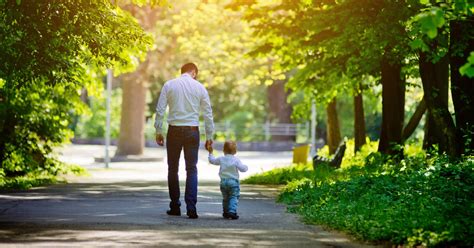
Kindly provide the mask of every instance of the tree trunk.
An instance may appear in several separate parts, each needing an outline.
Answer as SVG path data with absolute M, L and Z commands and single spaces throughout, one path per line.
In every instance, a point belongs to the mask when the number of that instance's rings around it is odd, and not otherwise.
M 420 51 L 419 69 L 424 91 L 424 98 L 427 104 L 428 114 L 426 119 L 427 123 L 425 134 L 424 147 L 431 147 L 432 143 L 437 144 L 440 152 L 445 152 L 451 156 L 457 156 L 458 154 L 455 126 L 448 108 L 449 74 L 449 63 L 448 56 L 445 56 L 435 63 L 432 63 L 426 53 Z M 434 48 L 437 47 L 435 43 Z
M 6 146 L 6 143 L 10 141 L 15 133 L 15 126 L 17 125 L 18 121 L 12 107 L 10 103 L 10 98 L 7 94 L 3 94 L 4 91 L 0 90 L 0 169 L 7 154 L 5 150 Z
M 355 153 L 359 151 L 362 146 L 366 143 L 366 139 L 365 120 L 363 104 L 363 96 L 361 91 L 354 96 L 354 132 L 355 142 L 354 151 Z
M 383 56 L 381 63 L 381 72 L 382 94 L 382 125 L 378 151 L 387 154 L 395 155 L 396 154 L 403 155 L 403 151 L 396 147 L 402 144 L 402 132 L 404 121 L 405 88 L 405 80 L 401 73 L 402 66 L 400 62 L 392 63 L 388 60 L 387 56 Z
M 146 83 L 141 80 L 140 74 L 143 70 L 139 70 L 136 72 L 122 76 L 122 87 L 123 91 L 122 100 L 122 107 L 118 147 L 115 156 L 133 155 L 141 155 L 143 152 L 145 141 L 144 135 L 145 123 L 146 92 L 147 90 Z
M 333 98 L 329 104 L 328 104 L 326 109 L 327 113 L 327 143 L 329 148 L 329 152 L 330 154 L 334 154 L 337 148 L 341 141 L 341 137 L 339 124 L 337 112 L 337 106 L 336 108 L 337 103 L 336 98 Z
M 414 113 L 407 124 L 403 130 L 402 135 L 402 141 L 406 141 L 413 133 L 416 129 L 419 124 L 419 123 L 427 109 L 426 102 L 423 98 L 418 105 Z
M 281 123 L 291 123 L 291 119 L 292 109 L 291 105 L 288 104 L 287 99 L 288 94 L 285 90 L 285 86 L 286 80 L 277 80 L 271 85 L 267 87 L 267 96 L 269 104 L 270 112 L 269 117 L 270 121 L 276 120 L 276 122 Z M 272 136 L 271 139 L 273 141 L 295 141 L 297 136 Z
M 462 21 L 452 21 L 450 24 L 450 42 L 451 40 L 450 49 L 451 79 L 451 92 L 455 111 L 456 127 L 456 132 L 460 151 L 464 153 L 474 154 L 474 142 L 471 137 L 474 137 L 474 78 L 469 78 L 460 74 L 459 70 L 466 62 L 470 52 L 474 50 L 474 18 L 472 15 L 468 20 Z
M 436 137 L 433 120 L 432 115 L 428 109 L 425 118 L 424 133 L 423 142 L 422 146 L 424 150 L 428 150 L 432 149 L 433 145 L 437 144 Z
M 122 108 L 119 139 L 115 156 L 132 155 L 142 155 L 145 142 L 145 134 L 144 136 L 146 113 L 146 94 L 148 86 L 149 74 L 150 69 L 158 58 L 155 52 L 149 50 L 146 60 L 140 63 L 136 71 L 122 76 L 122 88 L 123 92 L 122 99 Z M 154 30 L 156 23 L 160 17 L 161 10 L 147 6 L 138 6 L 131 4 L 127 4 L 122 7 L 133 15 L 144 29 L 148 31 Z

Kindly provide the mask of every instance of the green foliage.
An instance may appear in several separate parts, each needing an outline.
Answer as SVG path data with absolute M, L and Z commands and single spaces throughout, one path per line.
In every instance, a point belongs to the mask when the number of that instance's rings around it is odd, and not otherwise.
M 2 62 L 0 69 L 0 77 L 6 80 L 7 87 L 30 84 L 40 79 L 44 79 L 50 84 L 64 83 L 69 84 L 79 81 L 84 73 L 84 65 L 107 65 L 115 68 L 132 69 L 135 61 L 129 58 L 133 54 L 143 56 L 152 39 L 144 33 L 137 23 L 129 14 L 105 1 L 70 1 L 58 3 L 53 3 L 49 1 L 27 1 L 17 4 L 12 1 L 6 1 L 0 4 L 0 36 L 4 37 L 0 51 Z
M 425 34 L 431 39 L 435 38 L 438 34 L 438 29 L 442 27 L 446 22 L 445 18 L 444 17 L 443 12 L 440 8 L 434 7 L 426 11 L 419 14 L 414 18 L 416 22 L 418 22 L 420 26 L 421 32 Z
M 271 185 L 286 184 L 293 180 L 297 180 L 305 178 L 311 178 L 312 172 L 312 167 L 308 164 L 309 165 L 302 164 L 298 164 L 300 165 L 295 165 L 288 167 L 277 168 L 273 170 L 261 173 L 261 174 L 254 175 L 242 180 L 242 183 L 251 184 L 266 184 Z
M 427 163 L 420 169 L 394 173 L 390 171 L 383 171 L 379 174 L 367 174 L 354 177 L 346 181 L 337 181 L 331 184 L 326 183 L 315 186 L 307 183 L 291 191 L 287 190 L 282 194 L 280 199 L 288 204 L 295 205 L 291 210 L 302 214 L 308 222 L 321 224 L 346 231 L 366 240 L 379 241 L 388 240 L 396 244 L 421 245 L 428 246 L 453 244 L 458 245 L 467 245 L 472 244 L 473 231 L 470 227 L 474 222 L 474 218 L 472 214 L 474 181 L 473 171 L 474 165 L 472 161 L 465 161 L 458 164 L 449 162 L 446 158 L 435 158 Z
M 466 64 L 460 68 L 460 72 L 462 76 L 463 75 L 472 78 L 474 77 L 474 52 L 471 52 L 468 58 L 468 60 Z
M 290 100 L 296 105 L 293 116 L 298 119 L 307 118 L 312 101 L 325 105 L 330 99 L 361 91 L 364 95 L 378 84 L 381 76 L 381 58 L 402 64 L 402 77 L 419 77 L 418 68 L 418 55 L 420 51 L 427 52 L 433 62 L 446 55 L 449 49 L 457 46 L 450 46 L 447 38 L 449 33 L 449 23 L 454 20 L 468 20 L 474 13 L 473 1 L 434 1 L 422 0 L 392 1 L 388 0 L 376 1 L 345 0 L 339 1 L 256 1 L 234 0 L 230 7 L 238 9 L 245 5 L 248 20 L 255 29 L 255 34 L 262 38 L 252 54 L 264 56 L 278 56 L 279 60 L 274 66 L 284 71 L 290 71 L 291 77 L 286 87 L 293 91 Z M 474 76 L 473 64 L 469 62 L 459 69 L 463 75 Z M 466 33 L 466 41 L 470 37 Z M 388 98 L 383 102 L 391 102 Z M 461 41 L 451 41 L 452 44 Z M 371 130 L 374 126 L 368 126 Z
M 0 88 L 0 168 L 6 184 L 20 186 L 48 180 L 59 174 L 64 167 L 52 156 L 53 147 L 65 142 L 72 136 L 72 132 L 68 129 L 73 117 L 84 112 L 85 106 L 80 102 L 79 93 L 82 88 L 88 88 L 92 92 L 101 87 L 97 79 L 106 67 L 114 67 L 115 71 L 121 72 L 132 70 L 140 58 L 144 56 L 151 43 L 151 37 L 146 34 L 131 15 L 107 1 L 17 1 L 5 0 L 0 2 Z
M 169 5 L 168 1 L 166 0 L 114 0 L 113 3 L 115 3 L 117 5 L 121 5 L 133 3 L 139 6 L 149 6 L 153 7 L 160 6 L 165 6 Z
M 430 49 L 428 45 L 441 33 L 448 34 L 449 25 L 451 21 L 464 20 L 474 14 L 474 2 L 461 0 L 461 1 L 454 0 L 442 1 L 434 1 L 420 0 L 420 2 L 423 6 L 407 23 L 408 29 L 410 29 L 413 36 L 413 39 L 410 44 L 414 50 L 429 51 Z M 474 77 L 474 70 L 472 66 L 474 59 L 469 59 L 464 66 L 460 68 L 460 73 L 469 77 Z M 453 44 L 460 41 L 451 41 Z M 434 53 L 439 53 L 439 51 L 431 51 Z
M 356 90 L 363 89 L 375 82 L 380 73 L 380 62 L 382 57 L 386 56 L 393 61 L 399 60 L 409 53 L 408 40 L 405 31 L 404 24 L 418 7 L 417 1 L 354 1 L 350 0 L 342 1 L 288 1 L 274 2 L 265 4 L 258 1 L 240 1 L 236 0 L 232 6 L 247 6 L 247 17 L 256 29 L 256 34 L 262 37 L 262 42 L 253 54 L 276 55 L 281 59 L 278 64 L 283 70 L 294 72 L 287 87 L 295 91 L 303 91 L 312 98 L 324 103 L 342 93 L 352 93 Z M 368 76 L 374 76 L 372 83 L 365 80 Z
M 78 117 L 78 122 L 77 126 L 74 131 L 75 137 L 80 138 L 101 138 L 105 137 L 106 109 L 105 99 L 102 97 L 89 97 L 90 106 L 90 110 Z M 122 90 L 120 88 L 112 90 L 111 105 L 111 138 L 119 138 L 121 110 Z
M 252 58 L 246 55 L 251 51 L 256 40 L 248 24 L 241 20 L 242 14 L 225 8 L 225 3 L 217 1 L 193 1 L 181 0 L 172 2 L 173 8 L 164 9 L 156 16 L 157 22 L 146 24 L 152 27 L 151 31 L 155 37 L 155 45 L 156 49 L 152 52 L 153 56 L 149 59 L 149 73 L 150 90 L 153 100 L 149 105 L 150 117 L 154 112 L 159 94 L 164 82 L 179 75 L 179 68 L 182 64 L 192 61 L 198 66 L 199 70 L 198 80 L 205 85 L 211 97 L 215 121 L 224 121 L 228 117 L 238 111 L 252 114 L 254 118 L 262 122 L 265 118 L 267 102 L 266 95 L 266 79 L 270 84 L 272 79 L 281 79 L 281 72 L 269 70 L 270 58 Z
M 74 98 L 74 93 L 66 91 L 63 87 L 57 86 L 46 86 L 42 83 L 38 82 L 33 86 L 20 88 L 12 91 L 4 88 L 1 90 L 9 91 L 17 96 L 11 99 L 7 102 L 0 104 L 0 109 L 3 109 L 5 124 L 1 129 L 3 138 L 0 144 L 2 148 L 0 155 L 1 161 L 1 167 L 7 176 L 18 175 L 19 177 L 35 170 L 44 169 L 55 175 L 54 160 L 49 155 L 54 147 L 71 137 L 71 132 L 68 128 L 68 124 L 71 120 L 71 116 L 69 112 L 79 103 Z
M 262 123 L 261 118 L 255 116 L 254 112 L 248 111 L 236 111 L 233 113 L 228 115 L 225 120 L 226 124 L 227 122 L 230 128 L 224 132 L 216 132 L 216 140 L 223 141 L 227 139 L 237 140 L 245 142 L 248 141 L 254 141 L 265 140 L 265 130 L 256 126 Z
M 307 222 L 322 225 L 347 232 L 359 238 L 370 241 L 389 241 L 394 244 L 433 246 L 460 245 L 471 245 L 474 241 L 474 174 L 474 158 L 465 157 L 457 161 L 451 161 L 445 155 L 424 154 L 418 145 L 405 145 L 406 156 L 404 160 L 395 159 L 376 153 L 370 153 L 370 146 L 366 150 L 350 159 L 346 155 L 342 169 L 329 168 L 324 166 L 318 167 L 316 171 L 312 171 L 309 165 L 305 171 L 300 167 L 281 168 L 247 179 L 245 183 L 258 183 L 287 184 L 280 195 L 279 200 L 289 205 L 289 211 L 301 214 Z M 282 175 L 290 172 L 292 179 Z M 364 161 L 362 167 L 360 161 Z

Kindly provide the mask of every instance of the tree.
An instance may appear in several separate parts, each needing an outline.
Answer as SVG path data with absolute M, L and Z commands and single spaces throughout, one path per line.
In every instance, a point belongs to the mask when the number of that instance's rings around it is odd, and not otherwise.
M 473 141 L 474 132 L 474 75 L 468 76 L 461 73 L 464 65 L 468 60 L 472 64 L 473 59 L 474 43 L 474 12 L 472 6 L 470 16 L 465 20 L 453 20 L 450 24 L 450 38 L 451 42 L 450 49 L 451 81 L 451 89 L 455 111 L 456 127 L 456 132 L 459 143 L 461 152 L 464 152 L 468 154 L 474 154 L 474 139 Z M 474 7 L 474 2 L 470 4 Z
M 366 145 L 366 137 L 365 118 L 364 111 L 363 98 L 362 89 L 356 89 L 357 92 L 355 93 L 353 98 L 354 102 L 354 143 L 355 141 L 354 149 L 354 153 L 358 152 L 365 143 Z
M 383 57 L 381 64 L 382 71 L 381 72 L 382 94 L 382 105 L 383 109 L 382 116 L 382 127 L 378 151 L 390 154 L 398 154 L 399 152 L 395 146 L 402 143 L 402 133 L 404 121 L 405 86 L 405 81 L 401 74 L 402 68 L 401 63 L 391 62 L 389 58 Z
M 339 120 L 337 110 L 337 102 L 336 98 L 333 98 L 329 103 L 326 108 L 327 116 L 327 144 L 329 148 L 329 152 L 330 154 L 334 154 L 341 141 L 341 137 L 339 125 Z
M 0 175 L 11 176 L 19 176 L 34 172 L 57 174 L 60 170 L 55 159 L 50 154 L 54 146 L 63 142 L 69 138 L 71 133 L 68 128 L 73 113 L 81 113 L 84 108 L 80 101 L 80 90 L 84 87 L 93 88 L 100 87 L 99 81 L 90 75 L 101 74 L 106 67 L 113 67 L 120 71 L 133 69 L 134 60 L 143 56 L 151 41 L 132 17 L 121 9 L 106 1 L 67 1 L 55 2 L 43 0 L 35 1 L 20 1 L 2 0 L 0 4 L 0 89 Z
M 146 60 L 141 63 L 135 71 L 125 74 L 120 77 L 123 92 L 121 105 L 122 109 L 121 113 L 120 128 L 117 150 L 114 156 L 137 155 L 142 155 L 145 142 L 145 122 L 146 104 L 147 100 L 146 96 L 150 82 L 149 81 L 148 71 L 153 70 L 153 61 L 156 61 L 155 52 L 152 50 L 147 53 Z M 150 32 L 154 30 L 156 22 L 161 18 L 162 9 L 149 6 L 138 6 L 134 4 L 126 4 L 123 8 L 130 12 L 138 21 L 144 30 Z
M 291 105 L 289 104 L 287 100 L 289 93 L 285 91 L 285 86 L 286 80 L 275 80 L 271 85 L 267 86 L 267 96 L 269 108 L 269 118 L 270 122 L 275 121 L 279 123 L 292 123 L 291 119 L 292 109 Z M 272 141 L 295 141 L 296 136 L 276 136 L 271 138 Z
M 253 36 L 249 25 L 241 21 L 242 13 L 236 12 L 226 9 L 224 3 L 212 1 L 200 2 L 176 1 L 174 9 L 168 9 L 162 14 L 166 17 L 157 22 L 153 33 L 161 38 L 156 40 L 158 64 L 152 67 L 153 71 L 149 73 L 153 89 L 159 89 L 152 92 L 153 99 L 157 98 L 161 86 L 165 81 L 178 75 L 180 66 L 185 63 L 191 61 L 195 62 L 200 69 L 198 78 L 207 88 L 211 96 L 215 120 L 223 120 L 237 110 L 250 112 L 262 119 L 266 117 L 263 113 L 268 109 L 266 103 L 266 86 L 272 84 L 274 80 L 281 80 L 286 79 L 280 70 L 270 70 L 268 64 L 270 64 L 269 58 L 252 58 L 246 55 L 251 51 L 256 40 Z M 151 106 L 151 111 L 155 111 L 155 106 Z
M 122 96 L 120 130 L 117 148 L 115 156 L 132 155 L 142 155 L 145 141 L 144 131 L 145 129 L 146 94 L 148 89 L 147 85 L 149 83 L 143 77 L 146 75 L 144 69 L 148 63 L 144 62 L 138 68 L 135 72 L 126 74 L 120 77 L 122 84 L 122 88 L 123 92 Z
M 265 121 L 267 108 L 265 86 L 275 79 L 284 79 L 276 72 L 270 72 L 268 66 L 268 58 L 252 59 L 246 55 L 254 40 L 251 36 L 251 31 L 247 25 L 241 21 L 241 14 L 225 9 L 223 3 L 215 2 L 191 2 L 182 0 L 172 2 L 172 8 L 152 9 L 148 7 L 125 6 L 139 21 L 143 28 L 155 36 L 155 49 L 149 51 L 146 61 L 140 64 L 138 70 L 122 77 L 124 92 L 122 104 L 121 134 L 117 155 L 140 154 L 143 149 L 144 140 L 143 131 L 146 120 L 150 120 L 154 114 L 157 100 L 162 86 L 166 81 L 179 75 L 179 69 L 182 64 L 192 61 L 198 65 L 199 69 L 198 80 L 205 85 L 211 96 L 215 120 L 221 121 L 239 112 L 250 113 L 255 121 Z M 142 92 L 137 96 L 131 97 L 127 92 Z M 151 96 L 147 100 L 146 93 Z
M 383 94 L 384 114 L 379 151 L 386 153 L 398 153 L 397 147 L 392 144 L 400 144 L 404 112 L 404 75 L 402 75 L 403 61 L 408 49 L 408 40 L 403 23 L 407 21 L 413 11 L 405 2 L 385 1 L 348 1 L 314 1 L 310 3 L 306 1 L 285 1 L 275 4 L 260 4 L 255 1 L 236 1 L 236 5 L 243 5 L 248 6 L 248 19 L 255 23 L 257 34 L 265 37 L 265 43 L 257 49 L 263 53 L 275 53 L 286 59 L 284 63 L 287 69 L 298 68 L 297 80 L 290 80 L 289 87 L 295 88 L 309 87 L 316 98 L 323 99 L 327 96 L 354 89 L 364 75 L 380 77 L 385 93 Z M 386 111 L 397 111 L 397 113 L 390 113 Z M 351 80 L 342 80 L 347 77 Z
M 467 1 L 431 1 L 427 0 L 385 1 L 294 1 L 268 2 L 236 0 L 232 7 L 246 6 L 249 19 L 257 30 L 256 34 L 264 37 L 264 42 L 256 50 L 264 54 L 277 54 L 284 59 L 282 63 L 285 69 L 298 69 L 296 76 L 297 80 L 290 80 L 288 86 L 294 89 L 308 88 L 307 92 L 317 98 L 322 99 L 326 96 L 338 95 L 342 90 L 354 88 L 360 78 L 368 75 L 379 78 L 383 88 L 382 97 L 383 116 L 379 147 L 379 151 L 388 154 L 401 154 L 400 146 L 419 121 L 425 104 L 428 111 L 427 136 L 434 132 L 432 143 L 436 143 L 442 152 L 455 156 L 472 151 L 472 110 L 474 106 L 472 80 L 474 76 L 473 29 L 473 17 L 474 3 Z M 419 70 L 425 93 L 424 100 L 403 133 L 406 78 L 415 76 L 412 72 L 416 66 Z M 446 99 L 448 94 L 447 82 L 447 54 L 448 50 L 451 64 L 451 89 L 454 101 L 456 125 L 450 115 Z M 343 80 L 328 80 L 328 78 L 339 78 L 350 78 L 350 83 L 339 83 Z M 446 42 L 449 34 L 450 42 Z M 459 145 L 466 147 L 460 149 Z
M 431 141 L 438 144 L 441 152 L 445 152 L 454 157 L 466 152 L 471 154 L 473 142 L 471 138 L 473 133 L 472 128 L 474 121 L 471 113 L 474 109 L 473 85 L 474 80 L 469 72 L 470 65 L 469 58 L 469 52 L 474 50 L 473 11 L 474 3 L 458 1 L 448 1 L 444 3 L 439 3 L 428 1 L 423 1 L 425 8 L 414 16 L 414 30 L 418 34 L 411 44 L 413 48 L 420 50 L 420 74 L 422 79 L 429 116 L 428 128 L 432 127 L 432 132 L 437 138 Z M 449 60 L 451 80 L 451 92 L 453 99 L 456 123 L 452 119 L 446 103 L 448 91 L 448 60 Z

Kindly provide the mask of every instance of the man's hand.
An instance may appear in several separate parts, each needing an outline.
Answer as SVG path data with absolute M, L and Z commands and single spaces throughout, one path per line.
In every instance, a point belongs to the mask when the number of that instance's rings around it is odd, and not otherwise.
M 205 144 L 205 148 L 207 151 L 212 152 L 213 148 L 212 147 L 213 141 L 211 140 L 206 140 Z
M 156 141 L 159 146 L 163 146 L 164 144 L 164 138 L 162 134 L 156 134 Z

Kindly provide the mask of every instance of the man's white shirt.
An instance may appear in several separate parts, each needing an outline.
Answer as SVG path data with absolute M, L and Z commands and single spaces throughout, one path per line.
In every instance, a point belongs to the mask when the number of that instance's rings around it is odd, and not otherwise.
M 169 111 L 167 121 L 169 125 L 178 126 L 199 126 L 199 115 L 202 110 L 205 125 L 205 129 L 207 140 L 211 140 L 214 132 L 214 125 L 211 105 L 209 96 L 207 91 L 203 85 L 188 74 L 184 73 L 178 78 L 167 81 L 162 88 L 156 109 L 155 128 L 157 134 L 162 134 L 164 115 L 166 111 L 166 107 L 169 106 Z

